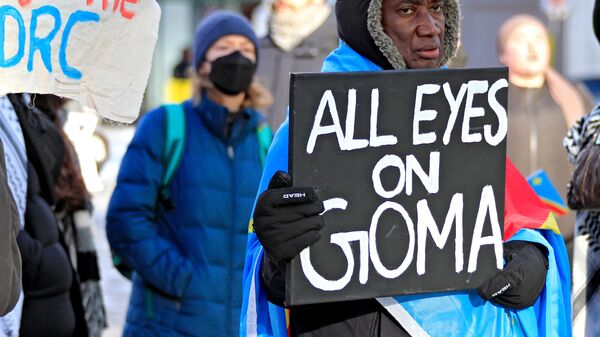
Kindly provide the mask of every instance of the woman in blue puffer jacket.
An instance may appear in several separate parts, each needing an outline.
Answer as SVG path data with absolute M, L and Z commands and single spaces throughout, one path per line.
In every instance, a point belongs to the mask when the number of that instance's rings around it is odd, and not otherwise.
M 195 68 L 198 76 L 194 99 L 182 103 L 185 119 L 185 143 L 181 159 L 165 194 L 159 192 L 166 169 L 165 156 L 166 109 L 162 107 L 147 114 L 141 122 L 123 160 L 107 215 L 107 234 L 111 248 L 133 272 L 133 285 L 124 336 L 238 336 L 240 310 L 242 298 L 241 289 L 249 218 L 262 170 L 261 158 L 264 154 L 264 118 L 254 109 L 271 101 L 270 95 L 253 80 L 258 57 L 257 40 L 247 19 L 231 12 L 217 12 L 206 18 L 198 27 L 194 43 Z

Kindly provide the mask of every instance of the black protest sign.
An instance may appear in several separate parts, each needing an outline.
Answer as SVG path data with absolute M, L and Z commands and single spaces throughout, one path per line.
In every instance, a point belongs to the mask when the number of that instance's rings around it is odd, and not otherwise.
M 400 72 L 292 74 L 290 105 L 290 170 L 295 186 L 316 186 L 325 204 L 325 224 L 321 240 L 294 259 L 288 269 L 286 305 L 297 305 L 409 294 L 474 289 L 503 267 L 502 253 L 508 86 L 506 68 L 487 69 L 404 71 Z

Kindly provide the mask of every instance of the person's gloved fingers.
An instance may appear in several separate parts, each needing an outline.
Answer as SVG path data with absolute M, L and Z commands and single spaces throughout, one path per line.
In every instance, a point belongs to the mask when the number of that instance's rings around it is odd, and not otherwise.
M 548 265 L 547 254 L 547 249 L 543 246 L 533 243 L 528 242 L 516 251 L 511 265 L 515 265 L 521 273 L 522 280 L 518 286 L 511 289 L 496 298 L 497 301 L 502 301 L 508 307 L 516 309 L 524 309 L 534 304 L 544 288 L 546 279 Z
M 519 303 L 523 302 L 515 294 L 511 294 L 505 295 L 507 294 L 499 296 L 498 296 L 489 300 L 491 302 L 501 306 L 505 308 L 516 309 L 520 309 Z
M 304 218 L 321 214 L 324 210 L 324 206 L 322 201 L 318 200 L 311 203 L 276 208 L 266 211 L 269 213 L 261 212 L 255 212 L 255 222 L 257 217 L 259 217 L 261 222 L 267 224 L 278 224 L 291 222 L 300 220 Z
M 323 217 L 319 215 L 315 215 L 313 216 L 307 217 L 294 221 L 285 223 L 281 223 L 278 225 L 270 226 L 261 231 L 260 232 L 259 240 L 261 235 L 262 236 L 273 242 L 269 242 L 267 243 L 280 242 L 284 242 L 301 235 L 309 231 L 321 230 L 324 226 Z
M 538 284 L 538 289 L 525 289 L 522 285 L 515 288 L 511 288 L 502 294 L 490 300 L 493 302 L 509 308 L 516 309 L 523 309 L 528 307 L 534 304 L 542 291 L 545 284 Z
M 548 253 L 548 249 L 543 245 L 538 243 L 526 241 L 518 240 L 506 242 L 503 244 L 504 258 L 507 264 L 519 254 L 522 256 L 539 256 L 538 252 L 547 260 Z
M 285 188 L 279 188 L 266 190 L 259 196 L 259 200 L 266 209 L 282 207 L 306 203 L 310 203 L 318 200 L 315 188 L 311 187 L 287 187 Z
M 288 260 L 293 258 L 297 256 L 301 251 L 315 243 L 320 240 L 321 236 L 319 232 L 315 230 L 312 230 L 285 242 L 271 248 L 269 252 L 276 257 Z
M 505 268 L 504 270 L 498 272 L 498 273 L 483 284 L 477 289 L 480 296 L 486 300 L 491 300 L 501 295 L 512 288 L 518 285 L 517 281 L 514 276 L 514 274 L 509 271 L 507 272 Z
M 522 252 L 526 247 L 532 244 L 531 242 L 524 241 L 518 240 L 514 240 L 516 241 L 511 241 L 503 243 L 503 257 L 507 265 L 511 261 L 516 257 L 518 253 Z
M 253 216 L 253 224 L 256 235 L 265 249 L 275 257 L 279 259 L 289 259 L 295 256 L 303 249 L 317 241 L 320 237 L 318 232 L 323 226 L 323 219 L 320 215 L 324 210 L 323 202 L 319 199 L 316 188 L 310 187 L 291 187 L 291 177 L 283 171 L 278 171 L 272 176 L 268 189 L 259 196 Z
M 278 188 L 291 187 L 292 185 L 292 180 L 290 175 L 286 172 L 279 170 L 272 177 L 270 181 L 267 189 L 274 189 Z
M 505 258 L 507 262 L 505 268 L 481 286 L 478 290 L 481 297 L 503 306 L 516 309 L 522 309 L 533 305 L 539 296 L 545 285 L 548 262 L 545 247 L 541 247 L 531 242 L 519 241 L 505 243 Z

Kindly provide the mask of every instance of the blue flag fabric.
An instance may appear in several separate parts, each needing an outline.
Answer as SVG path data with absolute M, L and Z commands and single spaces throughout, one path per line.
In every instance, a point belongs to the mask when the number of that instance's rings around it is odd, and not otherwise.
M 413 295 L 378 299 L 383 306 L 414 336 L 447 337 L 451 336 L 462 337 L 494 336 L 499 337 L 525 336 L 530 337 L 571 337 L 570 274 L 567 254 L 562 237 L 548 230 L 521 229 L 510 240 L 523 240 L 542 244 L 549 250 L 549 269 L 547 275 L 545 288 L 534 306 L 521 310 L 512 310 L 495 305 L 480 298 L 476 291 Z M 244 281 L 244 293 L 240 333 L 241 337 L 288 337 L 285 310 L 269 302 L 260 279 L 260 272 L 263 249 L 254 233 L 249 233 Z M 340 46 L 330 54 L 324 63 L 322 72 L 359 71 L 379 71 L 379 67 L 357 53 L 341 41 Z M 270 179 L 277 170 L 288 171 L 288 121 L 286 120 L 277 133 L 267 157 L 259 192 L 259 194 L 266 189 Z
M 569 210 L 562 198 L 547 174 L 545 170 L 541 169 L 527 177 L 528 182 L 546 206 L 547 207 L 558 216 L 567 214 Z

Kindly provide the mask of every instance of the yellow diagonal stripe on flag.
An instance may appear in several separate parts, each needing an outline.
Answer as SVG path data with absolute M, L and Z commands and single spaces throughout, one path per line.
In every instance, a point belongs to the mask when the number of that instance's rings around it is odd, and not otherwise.
M 558 225 L 554 216 L 552 212 L 550 212 L 547 219 L 546 220 L 540 227 L 540 229 L 544 229 L 551 230 L 556 234 L 559 235 L 561 234 Z

